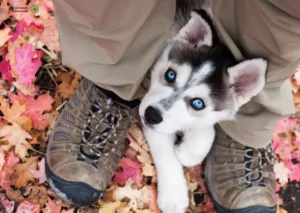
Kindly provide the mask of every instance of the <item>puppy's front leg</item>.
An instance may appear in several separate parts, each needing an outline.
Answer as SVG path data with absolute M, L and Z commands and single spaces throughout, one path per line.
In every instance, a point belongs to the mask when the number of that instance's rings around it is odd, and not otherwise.
M 197 165 L 201 163 L 207 155 L 211 148 L 215 135 L 215 131 L 213 127 L 208 127 L 210 128 L 200 129 L 190 129 L 184 132 L 184 135 L 182 141 L 179 145 L 175 145 L 175 152 L 177 157 L 181 164 L 187 167 L 189 167 Z
M 175 154 L 174 150 L 175 134 L 164 134 L 158 133 L 144 126 L 143 130 L 151 151 L 152 156 L 157 170 L 158 180 L 158 198 L 157 200 L 159 208 L 161 209 L 163 213 L 184 213 L 189 203 L 188 190 L 187 183 L 184 175 L 184 171 L 182 166 L 178 160 Z

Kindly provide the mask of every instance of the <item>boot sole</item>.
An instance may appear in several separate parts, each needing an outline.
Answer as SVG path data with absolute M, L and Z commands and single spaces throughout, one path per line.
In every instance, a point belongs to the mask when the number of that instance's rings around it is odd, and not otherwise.
M 49 183 L 51 187 L 59 197 L 60 197 L 67 202 L 75 206 L 89 206 L 96 202 L 97 200 L 103 196 L 104 192 L 105 191 L 97 190 L 95 189 L 90 186 L 89 185 L 82 182 L 74 182 L 65 180 L 54 174 L 50 169 L 48 165 L 47 161 L 45 161 L 45 166 L 46 176 Z

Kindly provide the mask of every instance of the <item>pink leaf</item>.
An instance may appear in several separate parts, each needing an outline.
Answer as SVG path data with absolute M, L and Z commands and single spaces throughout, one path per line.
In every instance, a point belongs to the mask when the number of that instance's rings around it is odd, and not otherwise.
M 39 180 L 39 184 L 41 184 L 45 182 L 46 181 L 45 166 L 45 159 L 43 158 L 38 164 L 39 170 L 35 170 L 37 171 L 31 169 L 31 171 L 30 171 L 33 176 Z
M 48 198 L 48 200 L 46 204 L 46 206 L 50 208 L 51 212 L 52 213 L 60 213 L 61 211 L 62 206 L 55 203 L 54 203 L 52 199 Z
M 35 58 L 34 57 L 37 53 L 37 51 L 33 50 L 32 45 L 30 44 L 25 44 L 22 49 L 16 48 L 16 64 L 11 67 L 14 71 L 14 73 L 18 75 L 18 78 L 19 82 L 26 86 L 28 88 L 34 82 L 36 78 L 35 75 L 38 70 L 42 64 L 40 58 L 41 57 Z
M 16 157 L 13 150 L 11 153 L 10 151 L 6 157 L 5 162 L 1 171 L 0 172 L 0 186 L 5 189 L 10 187 L 11 183 L 10 182 L 9 176 L 11 175 L 13 171 L 12 171 L 11 167 L 19 162 L 19 158 Z
M 291 161 L 288 161 L 286 164 L 287 167 L 290 171 L 289 177 L 290 181 L 300 181 L 300 165 L 299 163 L 295 164 Z
M 281 141 L 278 145 L 276 149 L 275 147 L 275 153 L 279 155 L 279 156 L 283 161 L 287 160 L 291 160 L 292 158 L 291 154 L 292 152 L 292 148 L 290 144 L 287 140 L 283 140 L 285 141 Z
M 134 161 L 129 158 L 124 157 L 121 159 L 120 166 L 122 167 L 123 171 L 119 172 L 115 172 L 115 176 L 114 181 L 117 183 L 121 184 L 125 184 L 128 179 L 131 178 L 134 182 L 139 183 L 140 183 L 142 179 L 141 169 L 141 164 L 138 162 Z
M 44 122 L 47 117 L 47 116 L 43 115 L 44 112 L 51 111 L 52 109 L 52 104 L 54 101 L 53 97 L 47 94 L 40 95 L 37 99 L 31 96 L 27 96 L 22 93 L 22 92 L 18 91 L 18 95 L 16 95 L 12 93 L 8 93 L 8 96 L 11 102 L 14 102 L 14 100 L 17 100 L 21 102 L 25 102 L 27 109 L 23 114 L 28 116 L 32 118 L 33 124 L 33 128 L 36 129 L 41 130 L 45 127 Z
M 5 154 L 3 149 L 1 147 L 0 150 L 0 170 L 1 172 L 3 165 L 4 167 L 5 159 Z
M 4 80 L 8 80 L 6 81 L 12 82 L 14 79 L 11 74 L 10 72 L 11 68 L 9 63 L 6 59 L 6 56 L 8 52 L 7 48 L 5 48 L 2 58 L 4 59 L 0 62 L 0 71 L 2 74 L 2 79 Z
M 203 209 L 205 212 L 209 212 L 209 211 L 213 210 L 214 206 L 214 205 L 211 198 L 209 197 L 208 196 L 207 201 L 204 206 Z
M 0 201 L 2 205 L 5 209 L 5 213 L 13 213 L 14 208 L 15 204 L 15 202 L 13 201 L 9 201 L 5 195 L 1 194 L 0 197 Z
M 23 201 L 18 207 L 16 213 L 38 213 L 40 212 L 40 208 L 39 204 L 35 204 L 29 201 Z

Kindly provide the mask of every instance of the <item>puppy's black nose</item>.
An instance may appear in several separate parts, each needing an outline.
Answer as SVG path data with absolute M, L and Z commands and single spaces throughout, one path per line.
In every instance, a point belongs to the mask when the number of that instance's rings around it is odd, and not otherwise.
M 163 119 L 159 111 L 155 108 L 151 106 L 150 106 L 146 108 L 144 117 L 145 117 L 146 122 L 150 124 L 159 124 Z

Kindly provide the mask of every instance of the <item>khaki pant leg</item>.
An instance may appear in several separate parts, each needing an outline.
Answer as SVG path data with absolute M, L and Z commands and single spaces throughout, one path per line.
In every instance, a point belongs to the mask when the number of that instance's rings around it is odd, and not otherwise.
M 213 12 L 216 23 L 225 41 L 231 49 L 236 58 L 240 60 L 251 57 L 263 57 L 269 60 L 269 64 L 267 76 L 266 84 L 262 92 L 241 108 L 236 117 L 236 121 L 224 122 L 220 124 L 222 127 L 231 137 L 245 145 L 257 148 L 264 147 L 271 142 L 271 137 L 278 120 L 282 119 L 295 112 L 289 79 L 295 71 L 300 62 L 300 0 L 294 0 L 213 0 Z
M 62 59 L 64 64 L 74 69 L 101 87 L 112 91 L 122 98 L 127 100 L 131 100 L 141 95 L 137 92 L 141 82 L 161 49 L 170 29 L 175 13 L 175 0 L 86 0 L 54 0 L 55 13 L 59 31 L 62 48 Z

